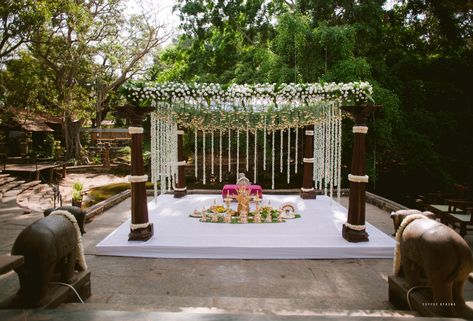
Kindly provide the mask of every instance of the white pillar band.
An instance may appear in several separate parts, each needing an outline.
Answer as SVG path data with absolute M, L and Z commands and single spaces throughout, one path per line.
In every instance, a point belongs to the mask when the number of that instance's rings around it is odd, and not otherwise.
M 358 231 L 362 231 L 366 229 L 366 226 L 364 225 L 354 225 L 347 222 L 343 224 L 345 225 L 345 226 L 353 230 Z
M 132 175 L 128 175 L 126 178 L 128 182 L 133 183 L 147 182 L 148 178 L 147 174 L 139 176 Z
M 183 161 L 179 161 L 175 164 L 178 166 L 184 166 L 188 163 L 184 160 Z
M 368 127 L 366 126 L 354 126 L 352 129 L 353 133 L 356 133 L 367 134 L 368 130 Z
M 348 176 L 348 180 L 351 182 L 362 183 L 368 183 L 369 177 L 368 175 L 361 176 L 349 174 Z
M 314 131 L 312 130 L 305 130 L 305 135 L 310 136 L 314 136 Z
M 148 221 L 147 223 L 135 224 L 131 224 L 130 227 L 132 231 L 140 229 L 147 228 L 150 224 Z
M 178 187 L 174 187 L 174 191 L 178 191 L 182 192 L 187 190 L 187 187 L 180 188 Z
M 303 162 L 306 163 L 314 163 L 314 158 L 303 158 Z
M 128 129 L 128 133 L 131 134 L 143 134 L 144 130 L 142 127 L 129 127 Z
M 305 188 L 301 187 L 301 191 L 304 192 L 310 192 L 314 191 L 314 188 Z
M 176 131 L 177 135 L 184 135 L 184 130 L 178 130 Z

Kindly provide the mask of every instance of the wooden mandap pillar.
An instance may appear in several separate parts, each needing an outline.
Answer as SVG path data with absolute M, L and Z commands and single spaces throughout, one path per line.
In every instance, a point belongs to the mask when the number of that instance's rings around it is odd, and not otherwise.
M 131 175 L 128 176 L 128 180 L 131 184 L 131 223 L 129 237 L 129 241 L 145 241 L 151 238 L 154 232 L 153 228 L 153 224 L 149 222 L 148 215 L 146 188 L 148 176 L 144 174 L 144 166 L 142 152 L 143 130 L 141 126 L 147 114 L 155 109 L 152 107 L 138 107 L 131 105 L 126 105 L 117 109 L 118 114 L 126 117 L 131 125 L 128 129 L 132 139 L 131 150 Z
M 183 139 L 184 131 L 185 130 L 179 129 L 177 132 L 178 137 L 177 141 L 178 153 L 177 158 L 178 156 L 178 175 L 176 183 L 174 190 L 174 198 L 180 198 L 186 196 L 187 192 L 186 182 L 185 177 L 185 173 L 186 159 L 184 155 Z
M 352 164 L 351 172 L 348 176 L 350 183 L 349 204 L 347 222 L 343 225 L 342 234 L 343 238 L 350 242 L 364 242 L 369 241 L 368 235 L 365 224 L 365 194 L 366 184 L 369 178 L 366 174 L 366 166 L 365 162 L 366 154 L 365 139 L 368 129 L 366 122 L 372 112 L 381 107 L 376 105 L 362 105 L 360 106 L 354 106 L 342 107 L 343 111 L 349 112 L 355 124 L 353 128 L 354 138 Z
M 313 186 L 313 175 L 314 157 L 313 153 L 314 135 L 313 126 L 306 126 L 304 129 L 304 146 L 303 169 L 303 183 L 300 192 L 300 197 L 303 199 L 316 199 L 316 194 L 315 190 Z

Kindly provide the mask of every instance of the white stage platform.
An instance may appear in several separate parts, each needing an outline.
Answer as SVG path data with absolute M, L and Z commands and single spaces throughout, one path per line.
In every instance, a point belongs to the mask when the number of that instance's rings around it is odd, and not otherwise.
M 294 202 L 297 206 L 297 212 L 301 214 L 302 218 L 289 220 L 283 223 L 247 224 L 202 223 L 198 219 L 188 217 L 193 210 L 209 206 L 216 200 L 222 204 L 221 195 L 189 195 L 177 200 L 171 195 L 162 195 L 148 204 L 150 221 L 154 223 L 154 236 L 146 242 L 128 241 L 130 220 L 125 222 L 96 246 L 97 255 L 166 258 L 244 259 L 335 259 L 358 258 L 393 258 L 395 240 L 368 223 L 366 224 L 370 242 L 349 243 L 341 236 L 342 224 L 346 221 L 347 209 L 326 196 L 317 196 L 317 200 L 303 200 L 297 195 L 263 195 L 263 205 L 270 201 L 274 208 L 285 202 Z

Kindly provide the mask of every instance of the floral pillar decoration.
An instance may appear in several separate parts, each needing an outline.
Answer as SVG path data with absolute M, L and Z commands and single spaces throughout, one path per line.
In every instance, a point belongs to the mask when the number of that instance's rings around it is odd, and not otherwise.
M 313 186 L 313 172 L 314 160 L 313 149 L 314 133 L 313 126 L 306 126 L 304 132 L 305 136 L 304 145 L 303 170 L 303 184 L 300 191 L 300 197 L 303 199 L 316 199 L 316 194 L 315 190 Z
M 153 236 L 153 224 L 149 222 L 148 214 L 146 188 L 145 184 L 148 180 L 148 176 L 144 174 L 144 167 L 142 151 L 143 131 L 142 123 L 148 113 L 154 110 L 154 107 L 138 107 L 131 105 L 127 105 L 117 108 L 118 114 L 125 117 L 130 123 L 128 130 L 131 136 L 132 141 L 131 150 L 131 175 L 127 176 L 128 180 L 131 184 L 131 225 L 128 240 L 133 241 L 146 241 Z
M 183 140 L 184 130 L 182 129 L 177 129 L 177 158 L 178 174 L 176 182 L 174 189 L 174 197 L 179 198 L 184 197 L 187 193 L 186 181 L 185 176 L 185 167 L 187 163 L 184 154 Z
M 354 121 L 355 124 L 353 128 L 354 138 L 353 152 L 351 172 L 348 176 L 350 183 L 349 205 L 347 221 L 343 226 L 342 235 L 348 242 L 364 242 L 369 241 L 368 235 L 365 224 L 365 194 L 366 184 L 369 178 L 366 174 L 365 156 L 366 158 L 365 136 L 369 130 L 365 123 L 373 111 L 381 107 L 376 105 L 358 105 L 354 106 L 342 107 L 342 110 L 348 112 Z

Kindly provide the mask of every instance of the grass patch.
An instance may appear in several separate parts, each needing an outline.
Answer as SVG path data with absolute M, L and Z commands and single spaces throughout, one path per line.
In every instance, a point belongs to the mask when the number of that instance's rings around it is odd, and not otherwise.
M 82 207 L 87 208 L 92 206 L 111 197 L 124 191 L 131 188 L 131 183 L 114 183 L 112 184 L 106 185 L 90 189 L 87 194 L 88 198 L 87 202 Z M 150 182 L 146 182 L 146 189 L 153 189 L 154 185 Z

